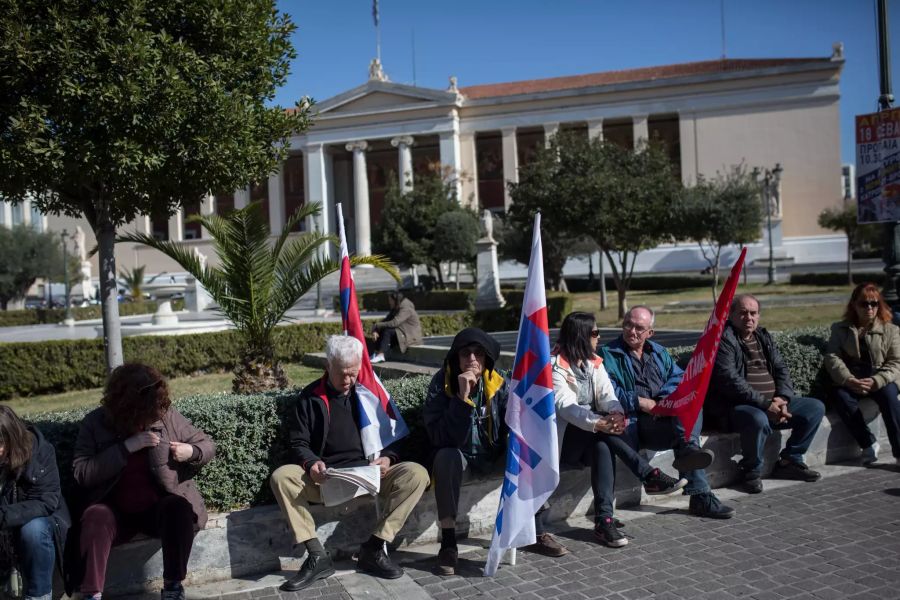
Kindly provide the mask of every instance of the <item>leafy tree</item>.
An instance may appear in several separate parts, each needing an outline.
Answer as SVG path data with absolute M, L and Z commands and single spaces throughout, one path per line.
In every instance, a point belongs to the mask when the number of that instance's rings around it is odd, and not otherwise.
M 476 242 L 481 234 L 481 225 L 473 211 L 462 207 L 458 207 L 439 216 L 436 222 L 434 234 L 434 248 L 435 258 L 442 262 L 456 262 L 456 289 L 459 289 L 459 266 L 461 262 L 471 265 L 475 262 L 476 254 Z
M 437 249 L 435 234 L 438 220 L 443 214 L 460 210 L 452 174 L 448 170 L 437 169 L 416 178 L 413 190 L 403 192 L 393 181 L 387 189 L 380 225 L 375 231 L 373 238 L 373 250 L 398 264 L 409 265 L 423 264 L 436 276 L 440 287 L 444 287 L 443 274 L 441 269 L 442 255 Z
M 853 201 L 847 201 L 840 207 L 834 207 L 823 210 L 818 217 L 818 225 L 829 230 L 843 232 L 848 238 L 847 261 L 847 268 L 848 284 L 853 286 L 852 269 L 852 258 L 854 250 L 860 250 L 864 246 L 873 242 L 877 244 L 882 241 L 880 227 L 874 224 L 857 224 L 857 203 Z
M 39 277 L 54 277 L 63 275 L 63 264 L 62 248 L 58 237 L 49 233 L 38 232 L 28 226 L 20 225 L 12 228 L 0 227 L 0 309 L 7 310 L 9 302 L 24 299 L 28 290 Z
M 268 219 L 257 202 L 223 217 L 212 215 L 190 217 L 189 221 L 198 222 L 212 234 L 214 251 L 218 258 L 218 267 L 203 266 L 195 253 L 181 243 L 158 240 L 149 234 L 129 233 L 121 236 L 118 241 L 137 242 L 158 250 L 175 261 L 205 287 L 221 311 L 244 337 L 244 350 L 234 373 L 233 388 L 236 393 L 250 393 L 287 387 L 288 379 L 275 353 L 274 337 L 276 325 L 284 320 L 286 312 L 321 279 L 340 268 L 340 262 L 323 258 L 319 251 L 323 244 L 337 241 L 334 237 L 315 232 L 292 235 L 292 230 L 307 217 L 319 214 L 320 206 L 316 203 L 302 206 L 287 220 L 274 245 L 270 245 Z M 399 276 L 391 263 L 379 256 L 355 257 L 351 258 L 351 265 L 367 264 L 380 267 L 399 280 Z
M 294 27 L 287 15 L 277 12 L 274 0 L 157 0 L 153 2 L 112 0 L 8 0 L 0 13 L 0 62 L 3 66 L 0 105 L 0 195 L 16 203 L 31 193 L 42 212 L 86 217 L 98 241 L 106 364 L 110 370 L 122 362 L 114 251 L 115 230 L 141 214 L 171 214 L 180 204 L 199 201 L 208 190 L 237 189 L 266 177 L 286 154 L 288 135 L 305 129 L 309 121 L 307 103 L 290 112 L 268 104 L 285 80 L 294 51 L 289 40 Z
M 759 239 L 763 220 L 763 208 L 761 203 L 759 185 L 743 165 L 733 167 L 727 174 L 718 174 L 713 180 L 699 176 L 697 183 L 682 194 L 675 220 L 677 227 L 676 237 L 697 242 L 712 274 L 712 301 L 716 301 L 722 249 L 731 244 L 745 245 Z
M 645 144 L 638 149 L 622 148 L 616 144 L 599 140 L 573 139 L 569 142 L 559 144 L 560 163 L 569 173 L 569 180 L 560 188 L 568 198 L 570 219 L 580 233 L 593 239 L 609 260 L 618 296 L 618 314 L 621 319 L 627 310 L 627 296 L 638 254 L 672 237 L 673 232 L 672 215 L 681 187 L 664 147 L 656 143 Z

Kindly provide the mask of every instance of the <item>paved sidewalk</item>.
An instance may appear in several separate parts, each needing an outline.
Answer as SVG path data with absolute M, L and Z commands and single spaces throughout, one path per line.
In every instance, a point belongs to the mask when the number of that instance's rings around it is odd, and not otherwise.
M 215 597 L 231 600 L 357 599 L 448 600 L 460 598 L 535 600 L 600 598 L 612 600 L 657 600 L 750 598 L 756 600 L 802 599 L 900 599 L 900 469 L 891 465 L 868 469 L 852 466 L 827 466 L 824 480 L 814 484 L 765 480 L 766 492 L 753 497 L 728 488 L 716 492 L 738 511 L 731 521 L 702 520 L 687 514 L 685 498 L 677 497 L 665 504 L 618 512 L 631 543 L 619 551 L 594 544 L 587 519 L 575 518 L 560 528 L 558 536 L 572 554 L 555 560 L 519 551 L 517 566 L 502 565 L 495 579 L 481 577 L 488 540 L 468 540 L 461 548 L 460 575 L 442 578 L 431 574 L 437 547 L 420 547 L 394 554 L 406 570 L 406 576 L 396 581 L 381 581 L 353 571 L 351 562 L 338 564 L 338 575 L 299 593 L 281 593 L 276 588 L 288 573 L 189 589 L 188 598 Z

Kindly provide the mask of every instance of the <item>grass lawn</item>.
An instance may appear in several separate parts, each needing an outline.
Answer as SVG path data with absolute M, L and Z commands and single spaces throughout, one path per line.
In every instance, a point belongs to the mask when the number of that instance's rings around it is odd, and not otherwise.
M 807 286 L 783 284 L 770 286 L 761 283 L 738 286 L 738 293 L 751 293 L 760 298 L 762 306 L 761 322 L 766 328 L 774 330 L 812 326 L 827 325 L 839 320 L 852 290 L 850 286 Z M 703 329 L 712 309 L 711 288 L 693 288 L 679 291 L 630 291 L 627 297 L 629 306 L 640 304 L 648 305 L 657 312 L 656 329 Z M 601 326 L 618 326 L 617 295 L 614 287 L 608 291 L 609 309 L 599 311 L 599 292 L 587 292 L 575 294 L 574 309 L 595 313 Z M 808 306 L 802 301 L 798 301 L 797 306 L 776 306 L 766 307 L 766 299 L 781 296 L 797 296 L 813 298 L 817 296 L 839 296 L 847 299 Z M 706 308 L 688 310 L 676 309 L 677 302 L 709 301 Z
M 98 405 L 102 395 L 101 387 L 58 394 L 16 398 L 5 401 L 7 405 L 14 409 L 20 416 L 94 406 Z M 231 392 L 232 373 L 216 373 L 191 377 L 181 377 L 169 380 L 170 389 L 175 400 L 189 395 L 222 392 Z M 298 364 L 285 364 L 284 366 L 291 384 L 302 387 L 321 375 L 322 371 Z

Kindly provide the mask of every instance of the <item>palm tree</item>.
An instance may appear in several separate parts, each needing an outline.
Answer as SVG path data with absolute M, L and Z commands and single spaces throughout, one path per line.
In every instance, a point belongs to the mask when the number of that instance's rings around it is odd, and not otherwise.
M 291 232 L 299 222 L 320 212 L 319 203 L 303 205 L 288 219 L 273 246 L 269 241 L 270 233 L 259 203 L 252 203 L 246 207 L 232 212 L 225 216 L 209 215 L 189 217 L 189 221 L 198 222 L 212 234 L 213 248 L 218 257 L 219 267 L 202 266 L 198 256 L 180 243 L 157 240 L 151 234 L 133 233 L 120 236 L 119 241 L 137 242 L 158 250 L 172 259 L 204 286 L 218 306 L 221 313 L 231 321 L 244 338 L 244 350 L 234 370 L 233 389 L 235 393 L 251 393 L 288 387 L 288 380 L 275 352 L 273 329 L 285 318 L 285 313 L 322 279 L 340 268 L 339 262 L 323 257 L 319 250 L 322 245 L 337 241 L 335 237 L 317 232 L 307 232 L 292 236 Z M 351 265 L 367 264 L 382 268 L 399 281 L 399 274 L 391 262 L 380 256 L 355 256 L 350 259 Z
M 127 289 L 131 297 L 133 302 L 143 302 L 144 298 L 143 295 L 144 277 L 146 266 L 135 267 L 130 270 L 120 269 L 118 283 Z M 149 279 L 145 284 L 149 284 L 167 272 L 162 272 Z

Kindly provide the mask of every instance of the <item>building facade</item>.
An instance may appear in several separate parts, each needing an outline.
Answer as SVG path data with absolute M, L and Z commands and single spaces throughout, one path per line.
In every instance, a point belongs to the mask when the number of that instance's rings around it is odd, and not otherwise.
M 290 156 L 267 180 L 243 190 L 213 194 L 169 217 L 142 216 L 127 227 L 197 247 L 202 254 L 211 255 L 208 233 L 184 218 L 195 213 L 223 213 L 259 200 L 268 215 L 272 231 L 280 231 L 288 215 L 305 202 L 318 202 L 325 208 L 316 221 L 298 225 L 335 234 L 335 204 L 342 204 L 351 252 L 370 253 L 373 230 L 379 226 L 386 190 L 392 178 L 402 187 L 415 186 L 416 176 L 436 163 L 454 174 L 460 200 L 476 208 L 502 212 L 511 204 L 506 183 L 517 180 L 519 166 L 528 161 L 534 148 L 560 130 L 574 130 L 629 146 L 651 138 L 663 140 L 685 185 L 743 163 L 749 168 L 783 166 L 780 190 L 773 208 L 773 241 L 778 257 L 797 263 L 841 261 L 846 255 L 846 237 L 822 230 L 815 221 L 819 211 L 840 202 L 839 80 L 844 60 L 840 44 L 828 58 L 729 59 L 507 83 L 460 87 L 452 76 L 447 90 L 428 89 L 391 82 L 374 60 L 367 83 L 317 104 L 313 127 L 290 138 Z M 705 264 L 695 245 L 663 246 L 640 255 L 637 271 L 666 271 L 702 268 Z M 180 269 L 154 250 L 122 243 L 116 248 L 119 267 L 147 265 L 147 274 Z M 51 230 L 82 228 L 91 237 L 85 222 L 51 215 L 43 218 Z M 766 238 L 750 248 L 750 260 L 768 255 Z M 586 270 L 586 265 L 571 260 L 566 271 Z M 507 265 L 502 273 L 513 274 L 519 267 Z M 20 208 L 3 206 L 4 223 L 7 214 Z

